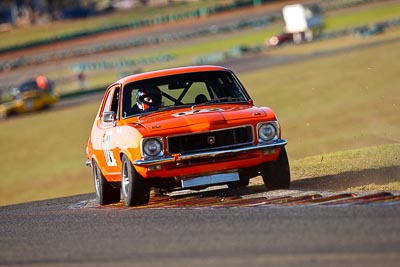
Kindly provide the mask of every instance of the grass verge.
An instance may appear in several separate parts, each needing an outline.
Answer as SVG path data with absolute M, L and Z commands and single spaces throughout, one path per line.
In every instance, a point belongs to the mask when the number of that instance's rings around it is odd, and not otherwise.
M 290 160 L 290 164 L 292 180 L 292 189 L 298 190 L 339 191 L 345 190 L 353 192 L 364 191 L 400 191 L 400 144 L 388 144 L 344 151 L 340 151 L 316 156 L 307 157 L 300 159 Z M 261 178 L 253 180 L 252 184 L 259 185 L 263 183 Z
M 291 168 L 292 174 L 295 179 L 299 179 L 324 176 L 329 175 L 334 175 L 347 172 L 359 172 L 368 169 L 378 169 L 387 167 L 400 166 L 400 144 L 387 144 L 385 145 L 376 146 L 344 151 L 340 151 L 321 155 L 302 158 L 291 162 Z M 400 182 L 400 172 L 397 176 Z
M 400 182 L 390 182 L 390 183 L 382 185 L 373 183 L 373 184 L 358 186 L 348 188 L 348 191 L 391 191 L 400 191 Z

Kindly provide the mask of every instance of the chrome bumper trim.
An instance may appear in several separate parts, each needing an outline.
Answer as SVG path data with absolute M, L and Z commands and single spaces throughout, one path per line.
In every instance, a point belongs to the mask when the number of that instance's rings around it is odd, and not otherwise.
M 166 163 L 183 161 L 186 160 L 204 158 L 212 158 L 225 155 L 238 153 L 264 149 L 280 147 L 287 145 L 287 141 L 283 139 L 280 139 L 272 143 L 264 144 L 259 144 L 254 146 L 248 147 L 235 148 L 223 150 L 215 151 L 211 151 L 195 153 L 183 154 L 177 154 L 173 156 L 170 156 L 159 158 L 135 160 L 132 165 L 139 166 L 148 166 Z

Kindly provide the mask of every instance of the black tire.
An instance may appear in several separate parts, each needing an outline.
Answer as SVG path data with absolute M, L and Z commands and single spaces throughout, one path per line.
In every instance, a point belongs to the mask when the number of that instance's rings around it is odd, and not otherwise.
M 101 205 L 106 205 L 120 202 L 120 190 L 119 188 L 115 188 L 110 185 L 105 178 L 100 169 L 95 161 L 94 160 L 92 165 L 95 190 L 96 194 L 96 201 Z
M 150 194 L 150 190 L 149 181 L 141 176 L 136 170 L 133 166 L 128 157 L 124 155 L 122 159 L 121 184 L 121 188 L 123 197 L 125 201 L 125 206 L 134 206 L 146 204 L 149 202 Z
M 264 184 L 267 190 L 289 189 L 290 185 L 290 170 L 289 163 L 285 147 L 282 147 L 278 158 L 275 162 L 267 163 L 262 164 L 260 170 L 262 178 L 263 178 Z

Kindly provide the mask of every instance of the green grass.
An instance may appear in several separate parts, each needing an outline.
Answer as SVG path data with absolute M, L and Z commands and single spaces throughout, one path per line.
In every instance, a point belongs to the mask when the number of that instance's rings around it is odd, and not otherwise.
M 271 106 L 278 115 L 282 124 L 283 136 L 288 139 L 288 152 L 294 174 L 309 172 L 318 176 L 331 174 L 332 170 L 345 171 L 348 166 L 357 166 L 362 163 L 362 168 L 379 168 L 391 165 L 399 165 L 399 145 L 381 147 L 330 155 L 338 151 L 347 151 L 367 147 L 400 143 L 400 97 L 397 61 L 393 59 L 400 57 L 397 41 L 333 56 L 309 60 L 292 64 L 243 73 L 237 73 L 257 104 Z M 3 152 L 0 156 L 0 168 L 2 175 L 0 182 L 0 205 L 71 195 L 93 191 L 91 170 L 84 166 L 86 141 L 99 103 L 89 103 L 80 106 L 22 116 L 9 120 L 0 122 L 0 137 Z M 310 156 L 314 156 L 304 162 L 300 160 Z M 346 155 L 347 161 L 340 161 Z
M 0 157 L 0 167 L 2 175 L 0 182 L 0 204 L 15 203 L 33 200 L 51 198 L 88 192 L 92 191 L 91 172 L 89 168 L 85 168 L 85 147 L 92 122 L 99 103 L 83 105 L 75 108 L 42 112 L 5 121 L 0 123 L 0 139 L 3 153 Z
M 374 6 L 370 8 L 361 10 L 357 12 L 349 12 L 338 14 L 328 15 L 325 20 L 325 26 L 329 31 L 345 29 L 349 27 L 354 27 L 366 25 L 371 25 L 371 24 L 387 20 L 395 19 L 400 17 L 400 3 L 385 3 L 379 6 Z
M 8 47 L 13 45 L 36 41 L 44 40 L 58 36 L 63 36 L 88 30 L 95 30 L 103 27 L 123 25 L 135 21 L 167 15 L 184 13 L 184 12 L 197 10 L 198 8 L 205 7 L 212 7 L 218 4 L 228 4 L 233 1 L 227 0 L 218 0 L 214 1 L 208 0 L 203 0 L 201 1 L 190 1 L 183 3 L 160 7 L 138 7 L 134 9 L 120 10 L 106 15 L 84 19 L 64 21 L 57 21 L 47 24 L 35 25 L 28 27 L 22 27 L 14 29 L 10 31 L 1 33 L 2 37 L 0 48 Z

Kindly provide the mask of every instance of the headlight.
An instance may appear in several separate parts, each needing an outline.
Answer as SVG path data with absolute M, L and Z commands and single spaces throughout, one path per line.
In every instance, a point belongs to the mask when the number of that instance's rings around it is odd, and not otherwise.
M 279 134 L 278 130 L 279 128 L 277 124 L 277 122 L 272 122 L 270 123 L 262 123 L 258 125 L 258 134 L 259 142 L 267 142 L 275 140 L 279 138 Z
M 162 144 L 162 138 L 148 138 L 150 139 L 145 139 L 143 142 L 143 153 L 144 157 L 150 157 L 161 156 L 162 154 L 163 147 Z

